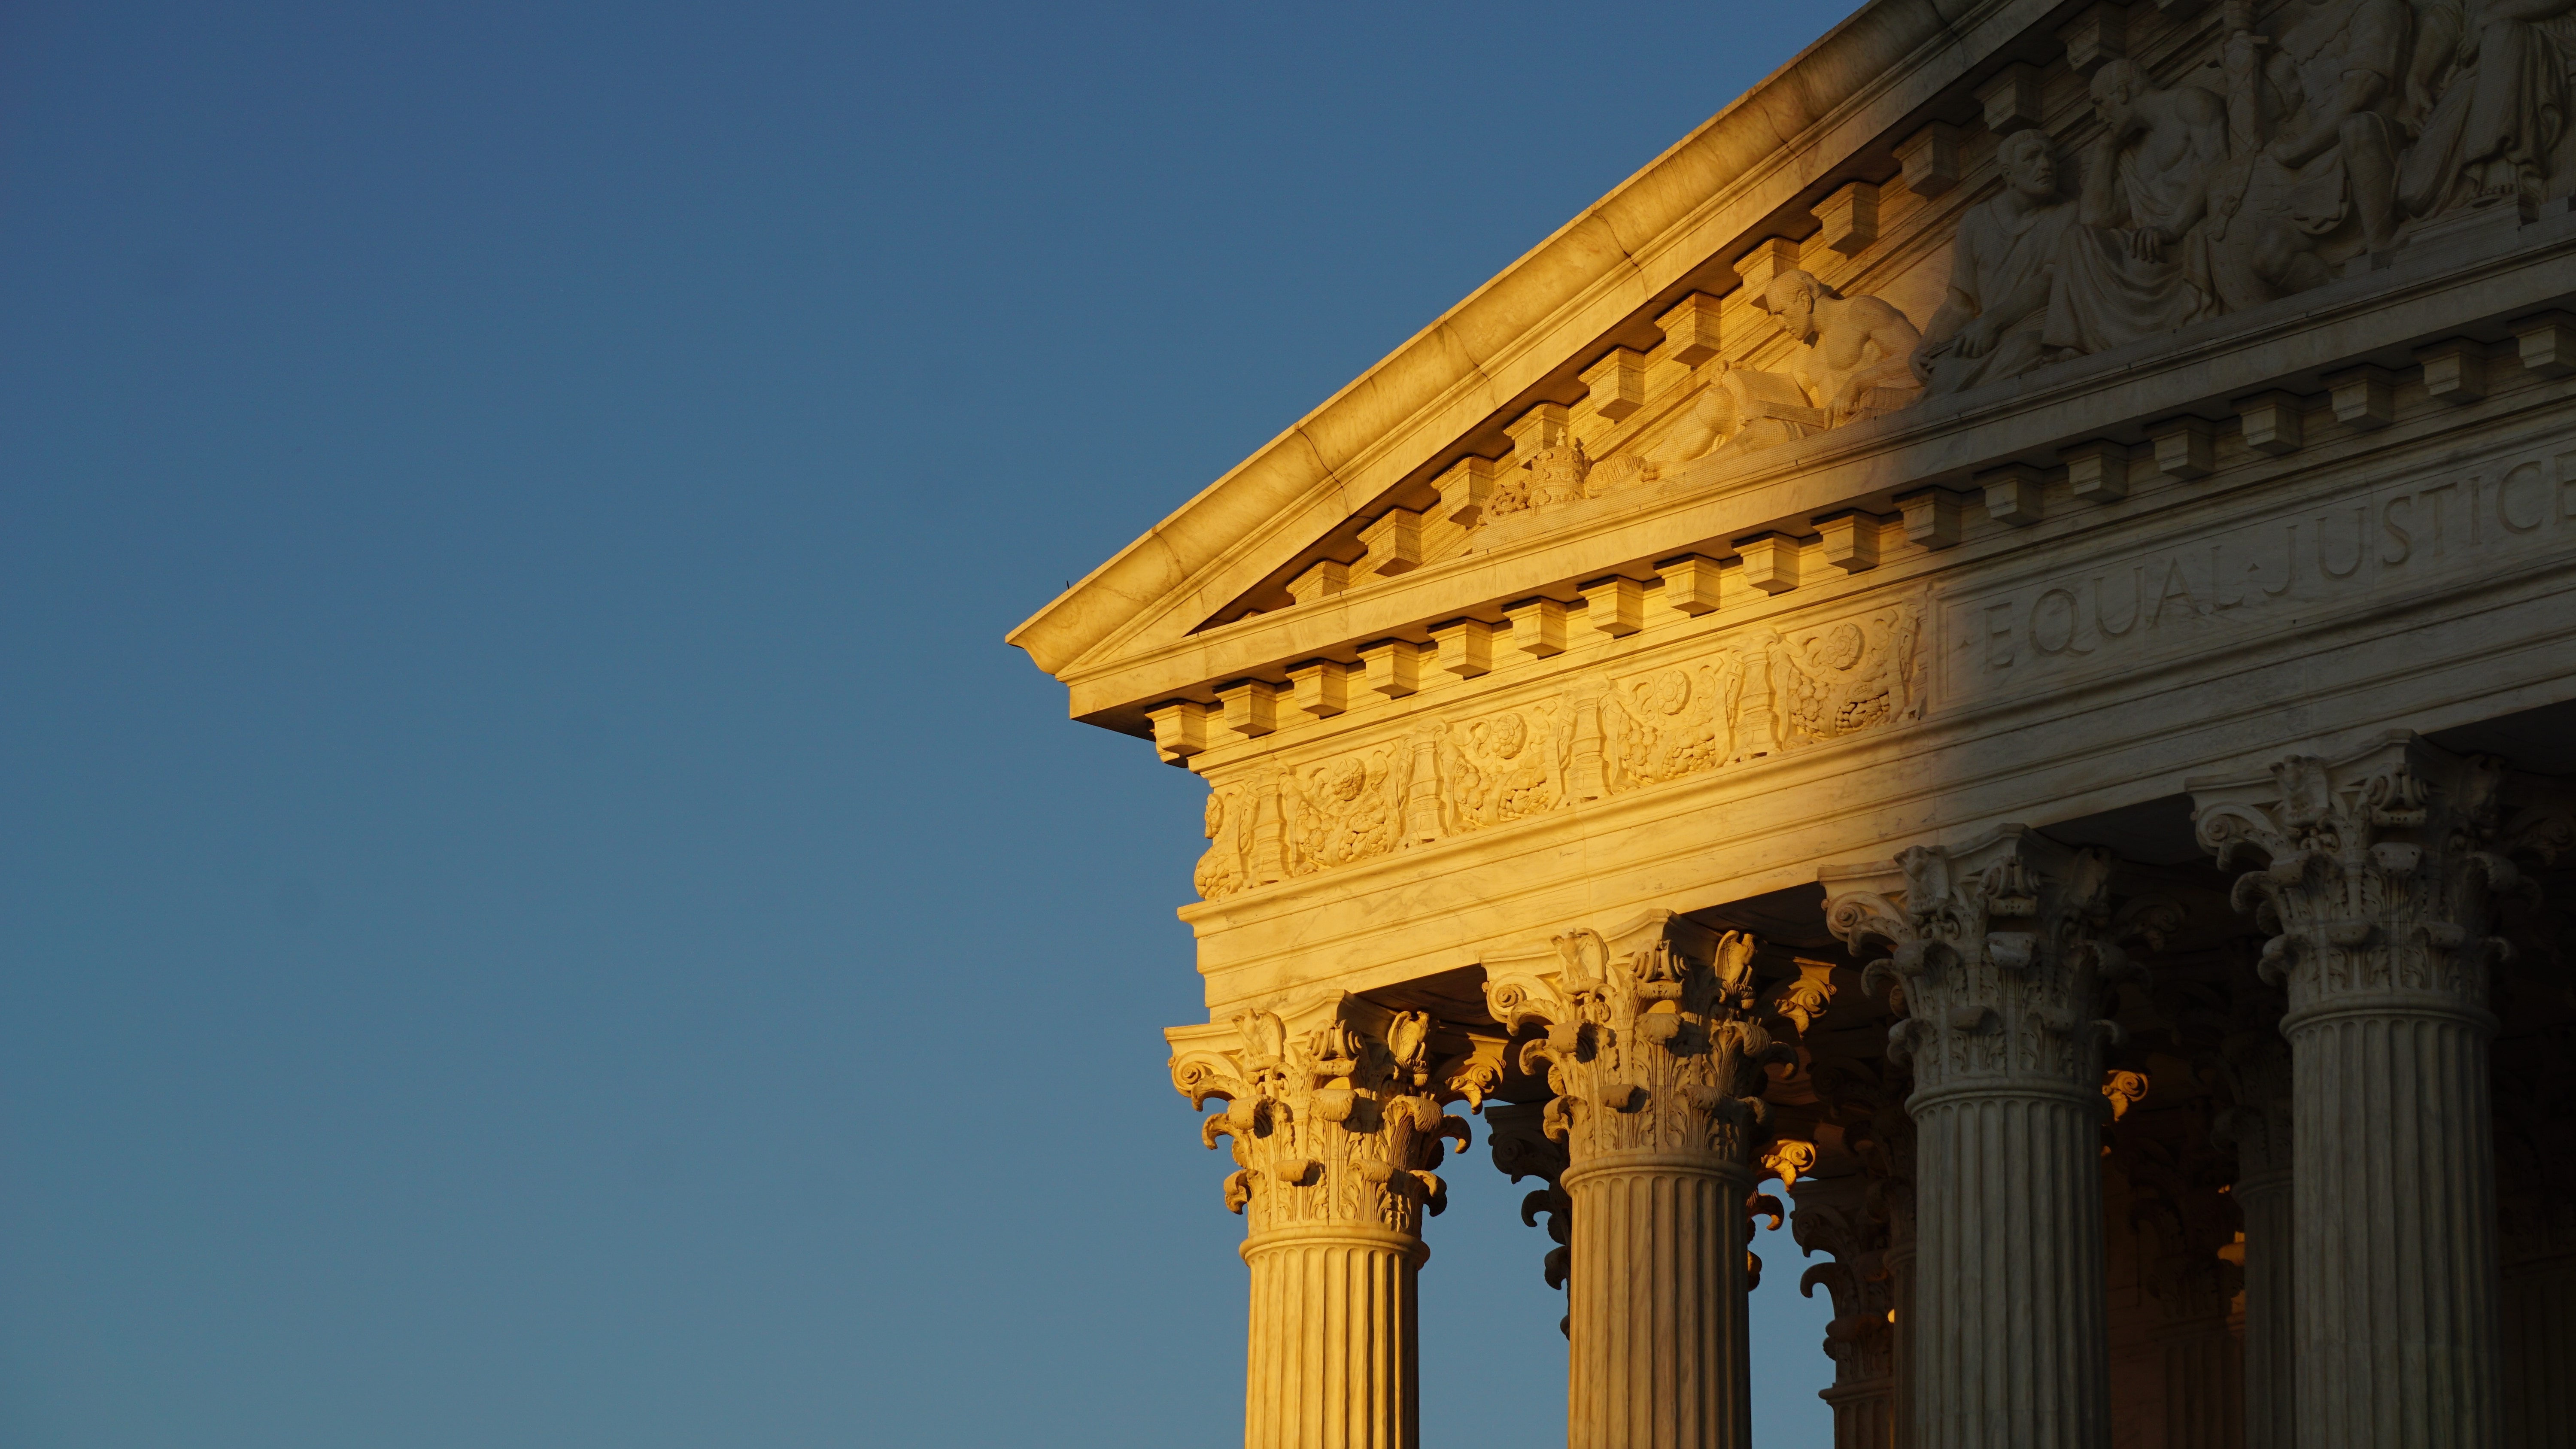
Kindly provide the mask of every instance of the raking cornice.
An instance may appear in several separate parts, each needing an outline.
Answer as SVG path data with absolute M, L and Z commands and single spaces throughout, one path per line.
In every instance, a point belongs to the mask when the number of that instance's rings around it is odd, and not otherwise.
M 1873 0 L 1008 634 L 1007 639 L 1059 677 L 1149 631 L 1155 644 L 1192 629 L 1250 583 L 1371 503 L 1573 357 L 1743 239 L 1810 188 L 1854 162 L 1979 69 L 2003 63 L 2011 42 L 2063 7 L 2037 0 Z

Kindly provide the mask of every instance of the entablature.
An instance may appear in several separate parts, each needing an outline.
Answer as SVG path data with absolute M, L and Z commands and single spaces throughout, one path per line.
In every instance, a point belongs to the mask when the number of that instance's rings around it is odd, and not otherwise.
M 2278 304 L 2272 316 L 2234 315 L 2051 369 L 2011 385 L 1931 401 L 1753 453 L 1686 464 L 1670 478 L 1485 524 L 1473 549 L 1349 591 L 1254 615 L 1067 677 L 1078 718 L 1146 735 L 1158 706 L 1221 707 L 1220 688 L 1254 680 L 1288 691 L 1294 668 L 1324 661 L 1364 671 L 1368 646 L 1392 640 L 1433 648 L 1444 624 L 1477 619 L 1507 639 L 1516 602 L 1549 597 L 1567 605 L 1567 628 L 1581 638 L 1591 606 L 1584 587 L 1618 577 L 1641 585 L 1651 619 L 1685 594 L 1671 579 L 1696 556 L 1732 583 L 1749 573 L 1763 582 L 1720 589 L 1745 600 L 1864 566 L 1873 531 L 1883 560 L 1973 543 L 1969 557 L 2034 542 L 2023 526 L 2038 520 L 2017 499 L 2028 469 L 2069 484 L 2069 505 L 2145 504 L 2128 497 L 2130 478 L 2164 477 L 2213 494 L 2274 472 L 2267 460 L 2381 427 L 2401 383 L 2427 398 L 2470 343 L 2473 366 L 2521 370 L 2525 352 L 2550 376 L 2570 359 L 2568 259 L 2576 253 L 2576 218 L 2564 210 L 2511 230 L 2512 249 L 2471 259 L 2430 247 Z M 2230 476 L 2213 478 L 2208 454 L 2216 438 L 2249 434 L 2258 440 Z M 1768 577 L 1769 535 L 1798 542 L 1799 570 Z M 1861 545 L 1831 561 L 1803 562 L 1838 532 Z M 2313 429 L 2272 420 L 2317 414 Z

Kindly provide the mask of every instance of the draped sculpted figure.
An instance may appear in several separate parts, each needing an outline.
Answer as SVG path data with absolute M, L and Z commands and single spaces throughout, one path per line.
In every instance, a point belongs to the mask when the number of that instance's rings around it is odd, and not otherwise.
M 2056 260 L 2068 229 L 2076 222 L 2077 204 L 2059 195 L 2057 160 L 2045 133 L 2035 128 L 2013 132 L 1998 145 L 1998 164 L 2007 185 L 1997 196 L 1968 211 L 1960 222 L 1947 297 L 1924 330 L 1923 345 L 1914 352 L 1911 369 L 1931 393 L 1944 394 L 2019 376 L 2051 359 L 2043 337 Z
M 2229 160 L 2208 191 L 2211 285 L 2221 310 L 2240 310 L 2321 285 L 2355 252 L 2382 252 L 2393 246 L 2398 218 L 2397 159 L 2405 139 L 2399 118 L 2415 21 L 2406 0 L 2290 0 L 2268 22 L 2274 34 L 2257 28 L 2252 0 L 2227 0 L 2218 60 L 2225 80 Z
M 2104 63 L 2091 82 L 2091 96 L 2103 130 L 2085 158 L 2078 227 L 2070 229 L 2055 280 L 2044 341 L 2049 348 L 2088 354 L 2167 331 L 2216 314 L 2207 225 L 2210 184 L 2227 162 L 2226 107 L 2217 95 L 2196 87 L 2156 90 L 2144 72 L 2125 58 Z
M 2428 217 L 2459 208 L 2538 202 L 2554 169 L 2552 158 L 2567 130 L 2569 50 L 2556 22 L 2576 8 L 2576 0 L 2484 0 L 2466 14 L 2451 6 L 2430 6 L 2422 14 L 2401 120 L 2421 134 L 2399 170 L 2399 200 L 2408 213 Z

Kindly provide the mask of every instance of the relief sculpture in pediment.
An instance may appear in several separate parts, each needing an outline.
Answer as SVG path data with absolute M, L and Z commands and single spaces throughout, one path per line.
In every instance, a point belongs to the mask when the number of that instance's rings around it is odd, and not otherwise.
M 2220 303 L 2213 273 L 2209 197 L 2213 181 L 2227 165 L 2227 115 L 2224 101 L 2204 88 L 2186 86 L 2158 90 L 2144 71 L 2126 59 L 2113 59 L 2097 70 L 2089 89 L 2103 129 L 2084 158 L 2078 222 L 2064 242 L 2051 285 L 2044 343 L 2062 354 L 2095 353 L 2217 315 Z
M 1756 302 L 1797 346 L 1784 370 L 1727 367 L 1653 447 L 1645 472 L 1727 451 L 1748 452 L 1801 438 L 1837 426 L 1897 411 L 1919 399 L 1922 386 L 1909 365 L 1922 336 L 1901 310 L 1875 295 L 1845 296 L 1807 271 L 1787 268 L 1772 278 Z
M 2317 287 L 2484 207 L 2533 214 L 2540 200 L 2569 190 L 2571 69 L 2576 69 L 2576 0 L 2287 0 L 2258 22 L 2252 0 L 2230 0 L 2208 50 L 2158 58 L 2115 56 L 2094 67 L 2086 86 L 2096 127 L 2079 156 L 2063 156 L 2047 128 L 2025 124 L 1996 142 L 1997 189 L 1958 215 L 1941 302 L 1921 324 L 1881 296 L 1844 292 L 1802 268 L 1781 268 L 1749 299 L 1795 346 L 1768 369 L 1722 358 L 1690 380 L 1696 393 L 1642 434 L 1591 457 L 1571 434 L 1554 436 L 1497 479 L 1487 517 L 1555 506 L 1666 477 L 1683 464 L 1758 452 L 1941 396 L 2016 380 L 2048 365 L 2145 341 Z
M 2027 128 L 2010 134 L 2000 143 L 1997 163 L 2005 184 L 2001 193 L 1969 210 L 1959 223 L 1948 290 L 1912 358 L 1913 370 L 1929 392 L 1942 395 L 2016 377 L 2051 359 L 2045 336 L 2057 259 L 2078 219 L 2076 203 L 2060 194 L 2058 160 L 2046 132 Z
M 2430 216 L 2450 209 L 2524 203 L 2544 196 L 2566 135 L 2574 0 L 2488 0 L 2472 23 L 2457 4 L 2429 4 L 2418 9 L 2415 49 L 2398 115 L 2399 125 L 2417 138 L 2398 173 L 2398 201 L 2410 213 Z

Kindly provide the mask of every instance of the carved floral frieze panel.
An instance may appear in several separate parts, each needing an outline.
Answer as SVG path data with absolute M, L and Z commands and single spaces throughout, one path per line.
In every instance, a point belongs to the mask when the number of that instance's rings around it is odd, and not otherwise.
M 1659 667 L 1578 675 L 1556 690 L 1501 707 L 1407 720 L 1387 733 L 1308 757 L 1261 762 L 1244 775 L 1214 780 L 1205 810 L 1208 848 L 1194 871 L 1195 888 L 1208 900 L 1503 826 L 1791 751 L 1878 731 L 1919 718 L 1923 707 L 1922 601 L 1911 600 L 1791 630 L 1754 630 Z

